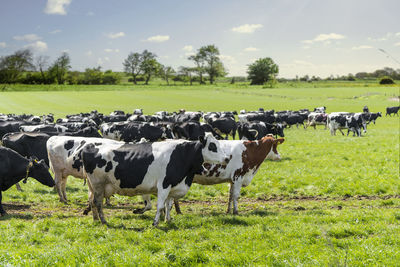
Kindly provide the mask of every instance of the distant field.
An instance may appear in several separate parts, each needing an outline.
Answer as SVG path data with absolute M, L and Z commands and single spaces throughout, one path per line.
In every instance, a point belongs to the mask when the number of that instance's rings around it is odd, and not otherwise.
M 161 223 L 158 229 L 150 227 L 155 210 L 143 215 L 132 214 L 133 207 L 139 205 L 140 198 L 129 198 L 117 196 L 112 199 L 113 206 L 104 210 L 110 227 L 93 224 L 91 216 L 80 215 L 87 200 L 87 190 L 82 181 L 70 177 L 67 191 L 71 204 L 66 206 L 58 202 L 56 193 L 31 179 L 23 187 L 25 192 L 18 192 L 13 188 L 3 194 L 3 200 L 10 215 L 0 219 L 0 233 L 5 246 L 0 246 L 0 264 L 23 265 L 80 265 L 192 265 L 196 264 L 217 265 L 344 265 L 357 266 L 396 265 L 400 260 L 400 232 L 399 117 L 384 117 L 385 107 L 398 105 L 399 87 L 369 86 L 353 86 L 346 83 L 338 87 L 314 87 L 307 84 L 302 87 L 283 87 L 273 89 L 244 86 L 160 86 L 131 86 L 89 87 L 70 87 L 64 91 L 12 92 L 0 92 L 0 113 L 30 113 L 37 114 L 54 113 L 57 117 L 96 109 L 105 114 L 117 109 L 131 112 L 135 108 L 142 108 L 147 114 L 162 110 L 174 111 L 183 108 L 196 111 L 256 110 L 260 107 L 278 110 L 309 108 L 326 105 L 328 112 L 339 111 L 361 112 L 364 105 L 368 105 L 371 112 L 383 112 L 383 118 L 378 118 L 376 125 L 369 125 L 367 134 L 361 138 L 331 135 L 321 125 L 316 129 L 286 129 L 285 142 L 278 148 L 283 158 L 280 162 L 265 161 L 250 185 L 242 190 L 242 197 L 239 201 L 239 216 L 224 215 L 228 193 L 228 185 L 206 186 L 193 185 L 185 199 L 182 216 L 173 215 L 174 221 L 170 224 Z

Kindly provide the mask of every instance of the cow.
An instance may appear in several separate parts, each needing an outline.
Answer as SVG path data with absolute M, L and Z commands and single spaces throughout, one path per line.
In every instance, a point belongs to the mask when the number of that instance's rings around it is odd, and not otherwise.
M 61 203 L 67 203 L 66 188 L 67 177 L 70 175 L 77 178 L 86 179 L 83 173 L 81 152 L 85 144 L 92 143 L 96 145 L 105 144 L 116 144 L 121 145 L 125 143 L 109 139 L 97 138 L 63 136 L 51 136 L 46 143 L 47 154 L 48 152 L 49 165 L 54 175 L 56 187 Z
M 303 125 L 304 130 L 305 129 L 304 122 L 307 118 L 308 116 L 309 115 L 305 113 L 303 114 L 291 112 L 289 113 L 282 114 L 279 118 L 279 121 L 289 126 L 290 127 L 295 124 L 298 129 L 299 124 Z
M 174 121 L 177 122 L 195 121 L 199 122 L 202 115 L 202 113 L 200 112 L 195 112 L 180 110 L 180 113 L 176 114 L 174 117 Z
M 59 133 L 66 132 L 70 131 L 69 128 L 62 125 L 53 124 L 55 125 L 49 124 L 42 124 L 40 125 L 24 125 L 20 126 L 20 131 L 25 132 L 57 132 Z
M 380 112 L 376 112 L 378 113 L 367 113 L 366 112 L 365 117 L 368 125 L 371 121 L 372 122 L 375 124 L 375 122 L 378 117 L 382 117 L 382 113 Z
M 97 147 L 93 144 L 86 145 L 82 152 L 84 170 L 87 176 L 89 189 L 92 193 L 90 204 L 92 208 L 94 221 L 100 219 L 102 223 L 106 224 L 102 208 L 103 198 L 116 194 L 131 196 L 141 194 L 157 194 L 157 211 L 153 223 L 154 227 L 158 225 L 161 212 L 165 207 L 167 221 L 171 220 L 170 213 L 173 200 L 184 196 L 190 188 L 194 175 L 203 172 L 202 162 L 214 163 L 226 160 L 226 156 L 221 150 L 219 143 L 211 134 L 206 134 L 205 138 L 199 141 L 171 140 L 161 142 L 119 145 L 101 145 Z
M 246 139 L 249 140 L 257 140 L 262 138 L 270 134 L 277 136 L 284 137 L 284 133 L 283 130 L 284 126 L 283 125 L 279 123 L 275 125 L 267 123 L 254 121 L 255 122 L 245 123 L 239 123 L 238 125 L 238 129 L 239 139 L 242 140 Z
M 128 122 L 130 123 L 120 123 L 114 124 L 108 127 L 103 133 L 103 137 L 119 141 L 130 142 L 137 142 L 144 138 L 152 142 L 162 139 L 170 138 L 174 138 L 172 131 L 169 126 L 160 126 L 152 124 L 146 123 Z
M 315 130 L 316 129 L 316 125 L 325 125 L 325 130 L 327 127 L 327 116 L 329 116 L 325 113 L 315 112 L 311 112 L 308 116 L 307 123 L 305 127 L 306 128 L 310 126 L 313 126 Z
M 324 106 L 315 108 L 314 109 L 313 111 L 319 113 L 325 113 L 326 112 L 326 108 L 327 107 Z
M 242 122 L 261 121 L 265 123 L 273 123 L 277 122 L 273 112 L 272 113 L 268 111 L 264 113 L 258 113 L 252 112 L 254 113 L 239 114 L 238 117 L 239 121 Z
M 397 114 L 395 115 L 399 116 L 398 112 L 400 108 L 400 106 L 396 106 L 394 107 L 387 107 L 386 110 L 386 114 L 385 116 L 389 115 L 390 117 L 391 115 L 392 114 Z
M 22 125 L 32 125 L 32 123 L 24 121 L 3 121 L 1 122 L 0 123 L 0 138 L 1 138 L 6 134 L 12 132 L 19 132 Z
M 220 140 L 224 138 L 216 132 L 212 127 L 211 125 L 204 123 L 199 123 L 195 121 L 187 121 L 189 122 L 180 123 L 176 123 L 172 126 L 173 130 L 173 133 L 176 138 L 184 139 L 193 141 L 198 140 L 201 136 L 205 136 L 206 132 L 211 132 L 214 136 L 215 137 Z
M 214 119 L 210 118 L 207 122 L 219 135 L 225 134 L 225 139 L 227 140 L 229 135 L 232 135 L 233 139 L 235 139 L 237 127 L 237 124 L 235 120 L 229 117 L 225 117 L 223 118 L 218 118 Z
M 193 182 L 203 185 L 213 185 L 223 183 L 230 183 L 230 192 L 227 213 L 232 212 L 232 202 L 233 204 L 233 214 L 238 214 L 238 200 L 241 188 L 248 186 L 257 172 L 261 164 L 267 159 L 276 161 L 281 159 L 281 157 L 277 150 L 277 145 L 284 143 L 284 138 L 276 139 L 270 136 L 267 136 L 257 141 L 222 140 L 220 142 L 221 148 L 229 158 L 229 162 L 221 162 L 212 164 L 208 163 L 203 163 L 204 171 L 200 174 L 196 174 L 194 177 Z M 146 207 L 138 212 L 142 212 L 151 209 L 150 195 L 144 195 L 143 197 Z M 178 201 L 175 201 L 176 212 L 181 214 Z
M 8 190 L 12 186 L 22 180 L 26 181 L 30 177 L 35 179 L 44 185 L 51 187 L 55 186 L 54 185 L 54 180 L 49 172 L 47 167 L 43 160 L 39 161 L 32 159 L 28 159 L 11 149 L 3 147 L 0 147 L 0 215 L 2 216 L 6 215 L 6 211 L 4 209 L 2 205 L 2 191 Z
M 331 135 L 336 135 L 336 130 L 338 130 L 344 135 L 342 129 L 348 129 L 348 131 L 347 136 L 351 130 L 352 132 L 353 130 L 353 137 L 356 133 L 358 135 L 356 136 L 361 136 L 361 127 L 364 128 L 364 132 L 366 132 L 366 122 L 363 113 L 357 113 L 339 112 L 336 112 L 329 114 L 327 119 L 327 123 L 331 133 Z
M 363 108 L 363 113 L 369 113 L 369 109 L 367 105 L 366 104 Z

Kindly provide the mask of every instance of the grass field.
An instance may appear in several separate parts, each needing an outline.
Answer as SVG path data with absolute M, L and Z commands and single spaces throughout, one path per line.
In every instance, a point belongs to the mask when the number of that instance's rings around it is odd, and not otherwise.
M 4 246 L 0 246 L 0 265 L 119 265 L 247 265 L 366 266 L 394 266 L 400 263 L 400 189 L 399 166 L 399 117 L 378 118 L 376 125 L 369 125 L 367 134 L 361 138 L 332 136 L 321 126 L 316 129 L 286 129 L 285 143 L 278 147 L 283 159 L 279 162 L 266 161 L 248 187 L 243 189 L 239 204 L 239 216 L 225 215 L 228 185 L 206 186 L 193 185 L 182 204 L 183 215 L 174 215 L 172 224 L 161 223 L 159 228 L 150 227 L 155 210 L 142 215 L 133 214 L 132 209 L 140 205 L 140 198 L 112 197 L 112 206 L 104 210 L 110 226 L 94 224 L 91 216 L 81 215 L 87 200 L 87 190 L 82 181 L 70 177 L 67 191 L 70 201 L 69 205 L 60 204 L 56 193 L 31 179 L 23 186 L 24 192 L 18 192 L 13 188 L 3 193 L 3 202 L 10 215 L 0 218 L 0 232 Z M 78 87 L 65 91 L 31 91 L 29 86 L 19 92 L 0 92 L 0 113 L 27 113 L 42 114 L 52 112 L 57 116 L 93 110 L 108 113 L 116 109 L 132 112 L 133 108 L 143 108 L 146 114 L 161 110 L 173 111 L 178 109 L 212 111 L 266 108 L 278 110 L 308 108 L 326 106 L 328 112 L 339 111 L 360 112 L 365 104 L 373 112 L 384 112 L 386 107 L 398 105 L 399 87 L 353 86 L 344 83 L 339 87 L 285 87 L 270 89 L 224 85 L 213 87 L 116 87 L 100 88 Z

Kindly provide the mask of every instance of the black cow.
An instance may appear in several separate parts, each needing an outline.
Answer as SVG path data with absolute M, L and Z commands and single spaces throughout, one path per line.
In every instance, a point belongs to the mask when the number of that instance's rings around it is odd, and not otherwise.
M 214 131 L 211 125 L 197 122 L 195 121 L 187 121 L 189 122 L 180 123 L 176 123 L 173 127 L 173 132 L 176 138 L 190 140 L 194 141 L 199 139 L 201 136 L 204 137 L 206 132 L 210 132 L 218 139 L 223 139 L 223 137 Z
M 18 153 L 8 148 L 0 147 L 0 215 L 3 216 L 7 213 L 3 208 L 1 201 L 2 201 L 2 191 L 7 191 L 10 187 L 24 179 L 25 182 L 28 177 L 32 177 L 41 183 L 50 187 L 53 187 L 55 184 L 53 179 L 46 165 L 43 160 L 38 161 L 31 159 L 27 159 L 22 156 Z
M 278 135 L 282 137 L 284 137 L 283 127 L 282 124 L 275 124 L 277 125 L 260 122 L 252 122 L 250 123 L 239 123 L 238 128 L 239 139 L 241 139 L 241 140 L 245 138 L 248 140 L 252 141 L 254 140 L 258 140 L 270 134 L 277 136 Z
M 0 122 L 0 138 L 1 138 L 6 134 L 12 132 L 16 132 L 20 131 L 20 127 L 23 125 L 33 125 L 33 123 L 24 121 L 2 121 L 4 122 Z
M 365 118 L 367 122 L 368 125 L 371 121 L 375 124 L 375 122 L 378 117 L 382 117 L 382 116 L 381 112 L 376 112 L 378 113 L 365 113 Z
M 221 135 L 224 134 L 226 135 L 225 139 L 227 140 L 229 135 L 232 135 L 233 139 L 235 139 L 237 127 L 237 124 L 235 120 L 229 117 L 225 118 L 210 119 L 207 121 L 209 125 L 210 124 L 215 131 L 216 132 Z
M 174 138 L 173 133 L 172 135 L 172 130 L 167 127 L 162 126 L 152 125 L 148 123 L 139 123 L 131 122 L 129 123 L 122 123 L 114 124 L 109 127 L 103 132 L 103 137 L 107 138 L 120 141 L 131 142 L 137 142 L 144 138 L 152 142 L 162 139 L 170 138 Z
M 387 107 L 386 110 L 386 114 L 385 116 L 389 115 L 390 117 L 392 113 L 398 115 L 396 116 L 400 116 L 398 114 L 398 112 L 400 108 L 400 106 L 395 107 L 397 106 L 393 107 Z

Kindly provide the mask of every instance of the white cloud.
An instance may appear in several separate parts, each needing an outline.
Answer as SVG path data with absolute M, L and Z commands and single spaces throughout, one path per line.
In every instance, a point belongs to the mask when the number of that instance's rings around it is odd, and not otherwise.
M 87 57 L 88 56 L 92 56 L 93 54 L 94 53 L 90 50 L 86 52 Z
M 259 51 L 259 49 L 254 47 L 248 47 L 243 50 L 247 52 L 252 52 Z
M 117 33 L 111 33 L 107 34 L 107 37 L 112 39 L 121 38 L 119 37 L 124 37 L 125 35 L 125 33 L 123 32 L 119 32 Z
M 94 16 L 95 15 L 94 12 L 90 11 L 89 12 L 88 11 L 86 15 L 89 16 Z
M 52 34 L 56 34 L 62 32 L 60 29 L 57 29 L 48 33 Z
M 325 45 L 327 45 L 331 43 L 331 40 L 338 40 L 346 38 L 345 36 L 340 34 L 334 33 L 330 33 L 328 34 L 321 34 L 317 35 L 314 39 L 310 40 L 305 40 L 301 41 L 302 43 L 307 44 L 311 44 L 317 42 L 324 42 Z
M 119 49 L 112 49 L 106 48 L 108 49 L 104 49 L 105 52 L 110 53 L 114 52 L 117 53 L 119 52 Z
M 69 53 L 71 51 L 69 49 L 65 49 L 60 52 L 64 53 Z
M 106 61 L 109 61 L 110 60 L 109 57 L 104 57 L 105 62 Z
M 220 55 L 219 57 L 221 60 L 231 64 L 236 63 L 236 59 L 233 57 L 229 55 Z
M 71 3 L 71 0 L 48 0 L 45 8 L 44 11 L 47 14 L 67 15 L 65 8 Z
M 14 36 L 13 38 L 14 40 L 30 42 L 36 41 L 41 39 L 41 37 L 40 37 L 35 34 L 26 34 L 22 36 Z
M 169 40 L 170 39 L 169 35 L 155 35 L 157 36 L 152 36 L 146 39 L 145 41 L 150 42 L 164 42 Z
M 367 49 L 371 49 L 374 47 L 367 45 L 359 45 L 361 46 L 356 46 L 352 47 L 352 50 L 360 50 Z
M 97 61 L 97 65 L 102 65 L 103 64 L 103 60 L 100 58 L 98 58 Z
M 193 52 L 187 52 L 186 54 L 185 52 L 185 57 L 188 57 L 194 55 L 196 54 Z
M 235 27 L 231 29 L 233 32 L 244 33 L 252 33 L 256 30 L 261 28 L 264 26 L 261 24 L 246 24 Z
M 191 52 L 193 50 L 193 46 L 189 45 L 187 45 L 182 48 L 184 51 Z
M 48 48 L 46 43 L 41 41 L 37 41 L 35 42 L 24 46 L 24 48 L 26 48 L 31 49 L 39 52 L 43 52 L 47 50 L 47 48 Z
M 395 36 L 400 37 L 400 32 L 396 32 L 398 33 L 395 33 Z
M 388 39 L 385 37 L 378 38 L 368 37 L 369 42 L 370 41 L 379 42 L 385 41 Z
M 0 42 L 0 48 L 5 48 L 7 46 L 5 42 Z
M 394 46 L 400 46 L 400 42 L 396 43 L 395 42 Z

